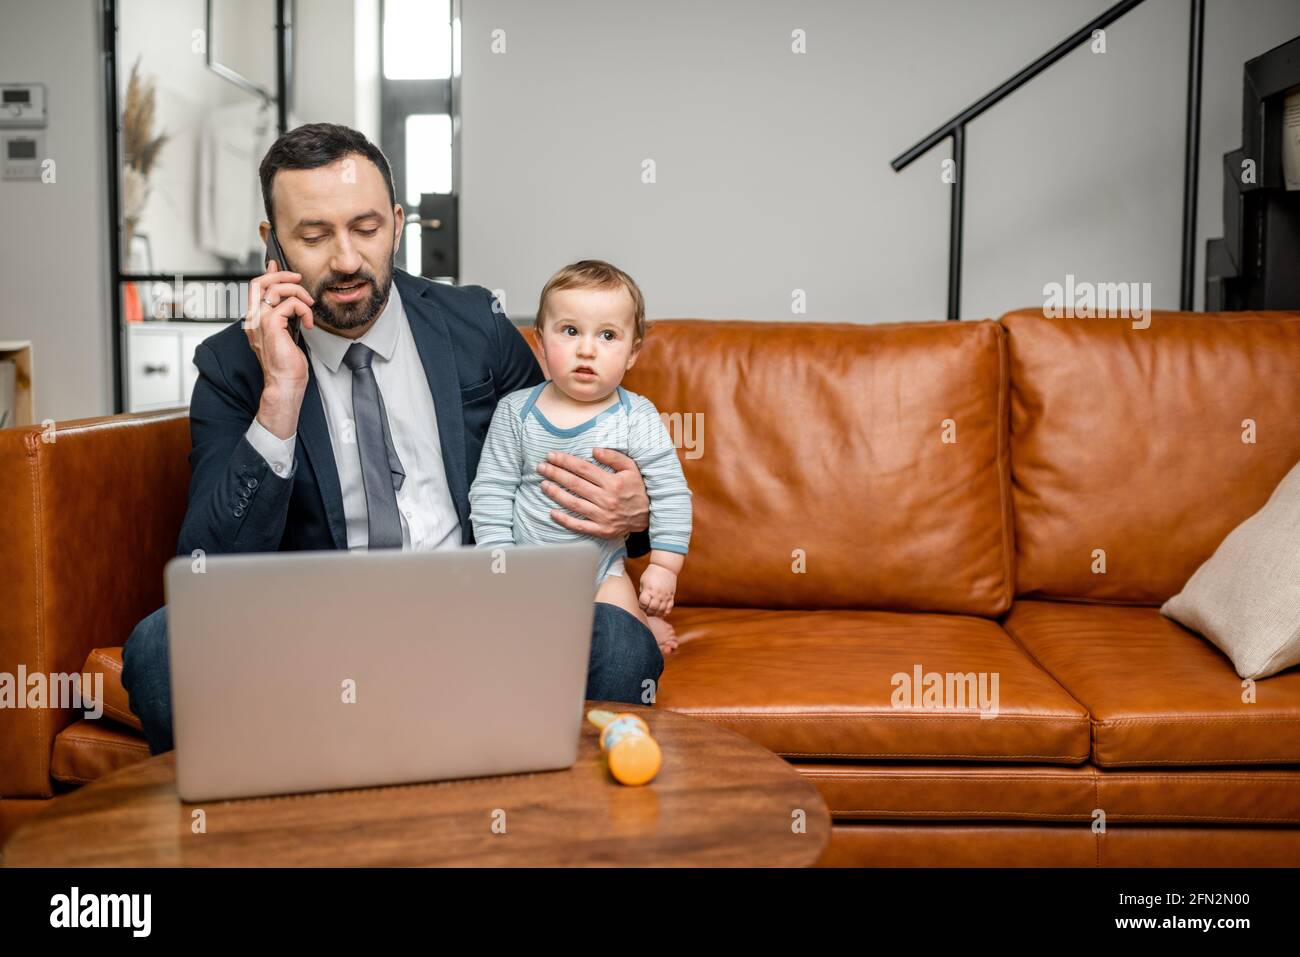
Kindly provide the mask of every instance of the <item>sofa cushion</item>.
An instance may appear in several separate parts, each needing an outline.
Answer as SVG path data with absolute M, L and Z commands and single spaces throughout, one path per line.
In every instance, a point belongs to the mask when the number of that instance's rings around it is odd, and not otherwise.
M 150 758 L 148 743 L 139 735 L 123 729 L 111 722 L 82 719 L 60 732 L 55 741 L 50 773 L 55 780 L 72 784 L 84 784 L 98 779 L 120 768 Z
M 1173 868 L 1280 867 L 1293 868 L 1300 857 L 1300 829 L 1261 827 L 1150 826 L 1130 825 L 1097 832 L 1088 827 L 1022 823 L 862 823 L 847 822 L 833 826 L 830 844 L 817 864 L 822 867 L 1061 868 Z M 1134 879 L 1126 875 L 1119 879 L 1130 885 Z M 972 879 L 987 879 L 983 874 Z
M 1300 824 L 1300 769 L 1215 768 L 1142 770 L 1136 769 L 1100 769 L 1091 764 L 1075 767 L 1035 765 L 884 764 L 800 763 L 793 765 L 816 786 L 836 820 L 925 820 L 1093 822 L 1096 810 L 1104 811 L 1106 823 Z
M 867 764 L 795 762 L 793 766 L 817 787 L 834 819 L 885 820 L 901 819 L 1066 821 L 1087 819 L 1096 802 L 1094 769 L 1089 765 L 1066 767 L 1040 765 L 903 763 Z
M 1255 683 L 1240 680 L 1227 658 L 1209 643 L 1160 614 L 1158 608 L 1058 602 L 1018 601 L 1002 626 L 1092 714 L 1093 762 L 1102 767 L 1140 766 L 1289 764 L 1300 763 L 1300 668 Z M 1254 702 L 1242 701 L 1253 692 Z
M 1300 455 L 1300 314 L 1273 313 L 1268 316 L 1153 313 L 1149 328 L 1133 328 L 1133 321 L 1117 319 L 1046 319 L 1036 310 L 1010 313 L 1001 320 L 1008 333 L 1011 377 L 1011 454 L 1019 595 L 1158 605 L 1177 592 L 1231 530 L 1258 510 Z
M 992 621 L 964 616 L 853 611 L 781 611 L 678 607 L 670 617 L 682 644 L 667 660 L 656 698 L 658 706 L 718 722 L 789 758 L 829 758 L 951 760 L 1077 764 L 1088 758 L 1088 714 Z M 997 714 L 986 718 L 973 703 L 947 696 L 936 703 L 909 697 L 895 707 L 896 693 L 905 687 L 895 676 L 913 677 L 917 668 L 925 673 L 985 675 L 997 678 Z
M 1262 678 L 1300 664 L 1300 464 L 1299 460 L 1260 511 L 1232 531 L 1180 591 L 1162 606 L 1162 613 L 1204 636 L 1229 657 L 1240 677 Z
M 654 401 L 675 440 L 693 499 L 694 532 L 677 595 L 678 604 L 776 608 L 875 608 L 997 615 L 1009 608 L 1012 584 L 1003 333 L 994 322 L 877 325 L 665 320 L 653 322 L 640 357 L 623 384 Z M 644 558 L 629 563 L 636 573 L 644 567 Z
M 910 822 L 870 823 L 835 823 L 829 844 L 818 863 L 818 867 L 855 868 L 1038 868 L 1097 867 L 1099 837 L 1086 827 L 1064 827 L 1055 824 L 929 823 L 918 825 Z M 988 879 L 984 874 L 975 880 Z

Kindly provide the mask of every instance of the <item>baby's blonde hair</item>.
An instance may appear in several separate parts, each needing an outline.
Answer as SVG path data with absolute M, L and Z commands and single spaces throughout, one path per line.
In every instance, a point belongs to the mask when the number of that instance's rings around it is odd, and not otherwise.
M 644 339 L 646 332 L 645 305 L 643 296 L 637 284 L 627 273 L 607 262 L 596 260 L 584 260 L 563 267 L 548 280 L 542 291 L 535 321 L 535 330 L 538 336 L 543 335 L 546 307 L 550 296 L 553 292 L 571 289 L 600 289 L 615 288 L 620 285 L 628 290 L 634 304 L 634 346 Z

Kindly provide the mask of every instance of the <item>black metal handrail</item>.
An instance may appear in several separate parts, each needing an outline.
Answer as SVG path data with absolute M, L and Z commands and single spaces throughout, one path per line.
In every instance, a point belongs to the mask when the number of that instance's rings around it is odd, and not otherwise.
M 891 161 L 894 172 L 900 172 L 945 139 L 951 139 L 954 178 L 950 222 L 948 299 L 948 320 L 959 320 L 964 196 L 965 127 L 970 122 L 1091 38 L 1096 31 L 1104 28 L 1141 4 L 1145 0 L 1122 0 L 1080 28 L 1013 76 L 957 114 Z M 1197 180 L 1204 11 L 1204 0 L 1191 0 L 1191 22 L 1185 163 L 1181 308 L 1190 310 L 1193 290 Z

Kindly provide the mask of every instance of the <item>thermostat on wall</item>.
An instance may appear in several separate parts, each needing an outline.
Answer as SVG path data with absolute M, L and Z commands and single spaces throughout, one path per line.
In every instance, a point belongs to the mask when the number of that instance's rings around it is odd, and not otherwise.
M 18 180 L 41 179 L 41 164 L 45 156 L 44 141 L 45 136 L 44 132 L 23 133 L 12 132 L 0 134 L 0 164 L 3 170 L 3 180 Z
M 12 83 L 0 84 L 0 127 L 44 128 L 47 124 L 46 88 L 44 83 L 34 82 L 30 83 Z

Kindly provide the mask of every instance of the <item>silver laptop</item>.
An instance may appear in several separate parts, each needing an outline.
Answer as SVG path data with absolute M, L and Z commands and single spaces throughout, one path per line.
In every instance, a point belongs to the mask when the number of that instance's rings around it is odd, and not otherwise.
M 583 712 L 599 554 L 593 542 L 496 549 L 463 548 L 430 552 L 383 550 L 208 556 L 203 564 L 179 556 L 165 570 L 178 793 L 183 801 L 197 801 L 384 785 L 566 768 L 576 761 Z

